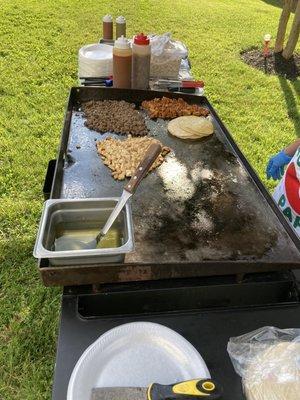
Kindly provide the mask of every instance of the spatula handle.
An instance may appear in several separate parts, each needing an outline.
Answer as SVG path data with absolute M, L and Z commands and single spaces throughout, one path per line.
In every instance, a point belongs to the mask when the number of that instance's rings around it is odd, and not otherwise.
M 206 398 L 208 400 L 222 399 L 222 391 L 220 386 L 210 379 L 196 379 L 192 380 L 186 381 L 171 385 L 163 385 L 155 383 L 150 386 L 149 387 L 147 395 L 148 400 L 198 400 Z
M 161 152 L 162 148 L 160 144 L 158 143 L 152 143 L 148 148 L 144 158 L 143 159 L 140 163 L 135 172 L 128 183 L 125 187 L 124 189 L 133 194 L 137 188 L 141 181 L 145 176 L 147 174 L 153 163 Z

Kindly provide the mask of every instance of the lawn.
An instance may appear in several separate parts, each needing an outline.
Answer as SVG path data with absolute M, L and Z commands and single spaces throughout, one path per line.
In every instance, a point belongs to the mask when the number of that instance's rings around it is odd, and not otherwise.
M 157 33 L 170 31 L 188 45 L 195 78 L 205 79 L 207 95 L 265 184 L 272 190 L 274 184 L 265 180 L 264 170 L 267 159 L 300 134 L 300 81 L 290 82 L 275 76 L 267 76 L 243 63 L 238 56 L 241 50 L 254 46 L 260 46 L 263 34 L 270 33 L 275 36 L 280 9 L 276 0 L 172 0 L 110 1 L 46 0 L 42 2 L 31 0 L 1 0 L 0 17 L 0 132 L 1 136 L 0 177 L 0 399 L 13 400 L 50 399 L 60 304 L 60 289 L 44 288 L 40 281 L 32 251 L 43 200 L 41 190 L 48 160 L 55 157 L 69 88 L 77 82 L 77 51 L 83 44 L 96 42 L 101 32 L 100 17 L 110 11 L 114 16 L 124 14 L 128 20 L 130 35 L 140 30 Z

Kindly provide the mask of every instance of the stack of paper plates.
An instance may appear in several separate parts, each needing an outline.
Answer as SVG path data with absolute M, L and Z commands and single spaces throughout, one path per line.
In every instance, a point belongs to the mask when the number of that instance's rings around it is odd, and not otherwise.
M 106 77 L 112 75 L 112 71 L 113 47 L 109 45 L 105 44 L 97 44 L 84 45 L 79 51 L 78 57 L 78 61 L 79 77 Z

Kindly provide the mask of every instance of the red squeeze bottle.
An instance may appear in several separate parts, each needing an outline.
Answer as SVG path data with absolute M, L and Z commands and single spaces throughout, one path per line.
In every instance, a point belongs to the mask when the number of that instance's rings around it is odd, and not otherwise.
M 149 38 L 142 33 L 135 36 L 132 47 L 132 89 L 149 89 L 150 70 L 151 52 L 151 47 Z

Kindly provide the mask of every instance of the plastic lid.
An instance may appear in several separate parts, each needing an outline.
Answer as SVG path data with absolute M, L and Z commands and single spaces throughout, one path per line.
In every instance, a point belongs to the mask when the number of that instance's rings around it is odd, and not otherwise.
M 108 14 L 103 17 L 103 22 L 113 22 L 113 19 L 111 15 Z
M 125 24 L 126 22 L 126 21 L 125 17 L 121 16 L 118 16 L 116 19 L 116 23 L 121 24 Z
M 150 41 L 149 37 L 145 35 L 142 33 L 139 34 L 134 37 L 134 44 L 143 45 L 149 45 Z
M 128 39 L 126 39 L 122 34 L 122 36 L 115 40 L 114 45 L 115 48 L 122 49 L 129 49 L 130 47 L 130 43 Z

